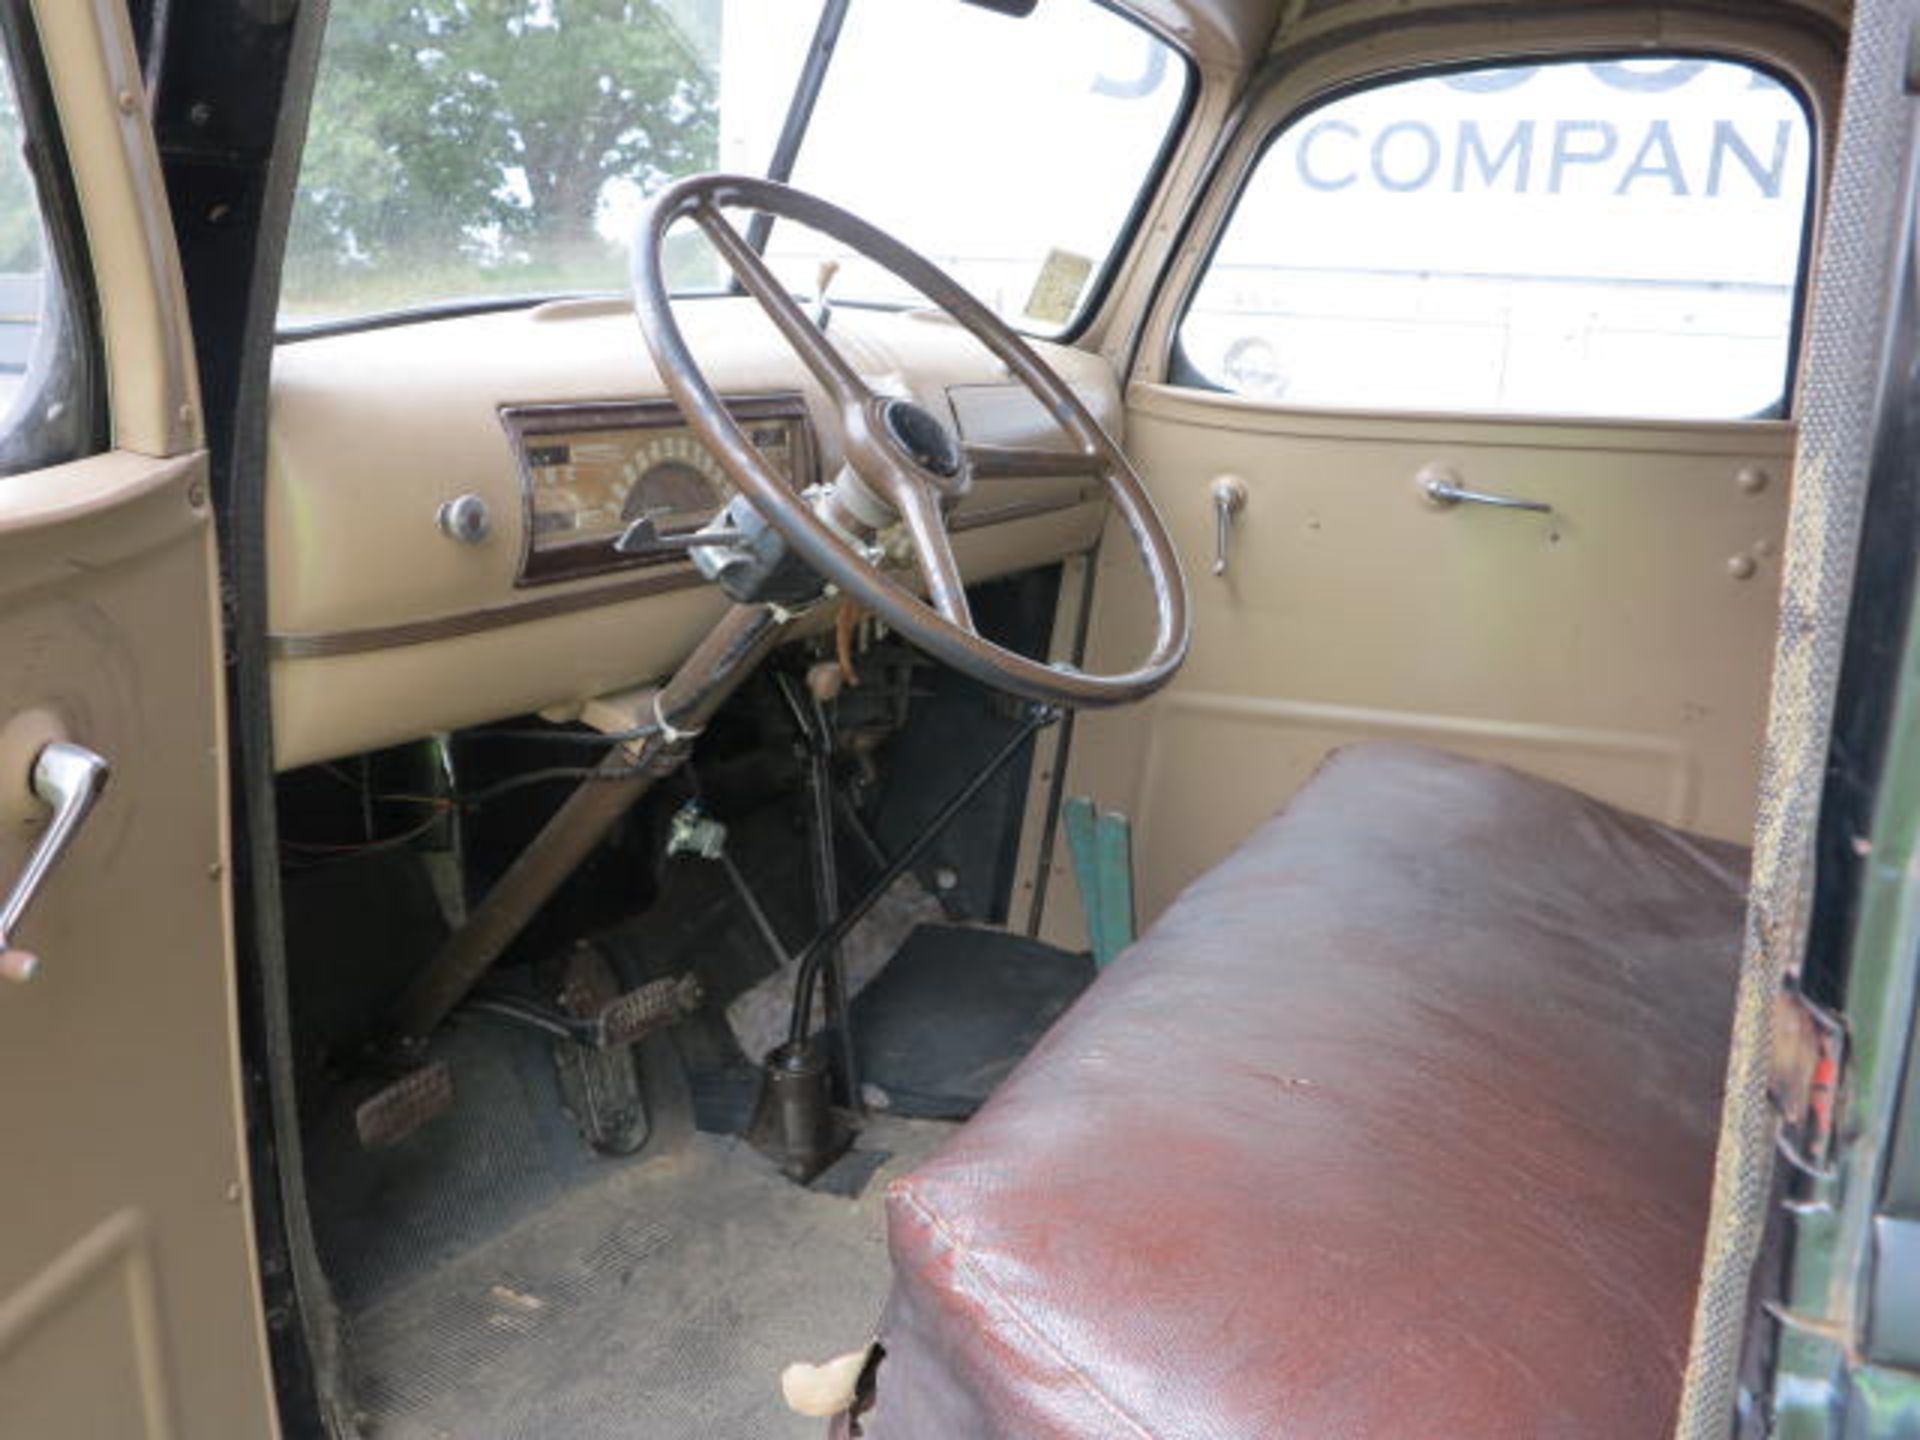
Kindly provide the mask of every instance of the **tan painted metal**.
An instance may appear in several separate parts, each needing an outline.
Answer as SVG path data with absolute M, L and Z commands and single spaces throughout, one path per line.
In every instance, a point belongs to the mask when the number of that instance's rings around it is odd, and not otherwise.
M 1283 0 L 1120 0 L 1120 8 L 1128 10 L 1203 64 L 1241 68 L 1257 60 L 1263 53 L 1284 6 Z
M 148 118 L 148 103 L 123 5 L 113 0 L 34 0 L 33 11 L 58 109 L 96 276 L 109 386 L 114 445 L 153 457 L 177 454 L 200 446 L 202 430 L 197 378 L 184 291 L 175 257 L 169 207 Z
M 1318 96 L 1415 67 L 1506 57 L 1644 50 L 1712 51 L 1770 63 L 1797 79 L 1812 102 L 1816 132 L 1829 149 L 1842 79 L 1841 43 L 1851 9 L 1848 0 L 1796 0 L 1758 16 L 1740 2 L 1595 5 L 1589 0 L 1505 0 L 1469 5 L 1449 0 L 1227 0 L 1203 10 L 1232 15 L 1227 30 L 1241 39 L 1218 47 L 1192 42 L 1199 75 L 1194 117 L 1170 159 L 1165 182 L 1146 210 L 1141 230 L 1082 340 L 1135 380 L 1164 378 L 1174 328 L 1225 212 L 1271 131 Z M 1172 0 L 1128 0 L 1127 7 L 1152 22 Z M 1248 48 L 1254 36 L 1271 36 L 1270 54 Z
M 1285 800 L 1330 746 L 1369 734 L 1402 735 L 1516 763 L 1643 811 L 1736 839 L 1748 838 L 1769 662 L 1791 443 L 1787 425 L 1644 425 L 1295 411 L 1164 387 L 1174 328 L 1238 186 L 1272 130 L 1316 96 L 1413 66 L 1509 55 L 1703 48 L 1772 62 L 1808 91 L 1821 135 L 1838 99 L 1838 6 L 1820 1 L 1769 15 L 1703 6 L 1506 5 L 1464 16 L 1457 4 L 1342 2 L 1285 6 L 1273 39 L 1277 63 L 1221 159 L 1141 334 L 1128 393 L 1128 442 L 1193 571 L 1211 562 L 1216 524 L 1209 487 L 1224 474 L 1244 479 L 1250 499 L 1235 519 L 1229 575 L 1195 584 L 1195 650 L 1184 674 L 1155 702 L 1078 726 L 1066 789 L 1133 812 L 1143 920 Z M 1553 526 L 1533 516 L 1427 504 L 1413 477 L 1431 463 L 1449 464 L 1471 488 L 1556 502 Z M 1089 662 L 1108 644 L 1138 645 L 1135 597 L 1101 565 Z M 1055 847 L 1042 934 L 1073 942 L 1081 932 L 1069 865 Z M 1773 481 L 1756 496 L 1738 488 L 1734 474 L 1755 464 Z
M 1744 839 L 1751 826 L 1791 451 L 1791 427 L 1769 423 L 1705 426 L 1527 422 L 1278 411 L 1237 399 L 1140 384 L 1131 390 L 1129 442 L 1195 579 L 1196 642 L 1187 667 L 1162 696 L 1132 711 L 1080 718 L 1066 788 L 1132 814 L 1143 921 L 1279 807 L 1332 746 L 1373 735 L 1410 739 L 1514 764 L 1641 812 L 1727 838 Z M 1132 643 L 1145 600 L 1102 558 L 1089 652 Z M 1552 516 L 1431 503 L 1415 477 L 1439 462 L 1475 488 L 1549 502 Z M 1216 534 L 1210 482 L 1229 473 L 1248 487 L 1225 577 L 1205 575 Z M 1043 934 L 1071 940 L 1077 933 L 1077 901 L 1065 855 L 1055 854 Z
M 52 733 L 83 743 L 112 762 L 108 788 L 47 880 L 21 934 L 43 961 L 35 979 L 0 992 L 0 1133 L 8 1194 L 0 1238 L 0 1435 L 263 1438 L 276 1434 L 247 1194 L 227 879 L 227 804 L 216 570 L 191 347 L 165 199 L 123 7 L 106 0 L 37 0 L 33 7 L 85 224 L 103 325 L 115 452 L 0 481 L 0 787 L 0 884 L 11 883 L 47 818 L 24 792 L 30 755 Z
M 289 343 L 279 348 L 273 385 L 268 483 L 269 623 L 277 642 L 273 676 L 277 765 L 284 768 L 625 688 L 670 672 L 689 653 L 727 603 L 712 586 L 632 597 L 621 574 L 525 589 L 515 587 L 524 532 L 519 470 L 497 414 L 501 404 L 661 397 L 666 389 L 646 356 L 629 306 L 579 302 Z M 1047 428 L 996 361 L 956 326 L 929 315 L 836 311 L 833 336 L 858 371 L 957 419 L 968 440 L 1032 444 Z M 972 581 L 1056 560 L 1091 545 L 1102 517 L 1091 480 L 1055 476 L 979 484 L 955 514 L 954 551 Z M 827 475 L 839 465 L 842 441 L 836 408 L 749 300 L 684 303 L 678 320 L 717 388 L 726 394 L 799 393 L 807 397 Z M 1098 355 L 1047 345 L 1040 349 L 1108 428 L 1119 425 L 1120 398 L 1110 367 Z M 494 517 L 493 533 L 480 545 L 454 544 L 435 525 L 439 505 L 462 492 L 482 496 Z M 609 603 L 499 626 L 497 612 L 604 593 Z M 378 649 L 350 643 L 357 634 L 427 626 L 428 641 Z M 693 575 L 663 566 L 646 576 Z
M 265 1437 L 273 1432 L 241 1135 L 226 868 L 226 804 L 216 590 L 203 454 L 158 461 L 122 452 L 0 481 L 0 717 L 35 712 L 113 764 L 106 792 L 49 879 L 23 933 L 43 964 L 32 982 L 0 988 L 0 1133 L 5 1146 L 6 1218 L 0 1229 L 0 1433 L 8 1436 Z M 44 811 L 0 830 L 0 883 L 10 883 L 45 821 Z M 4 782 L 17 801 L 27 775 L 12 746 Z

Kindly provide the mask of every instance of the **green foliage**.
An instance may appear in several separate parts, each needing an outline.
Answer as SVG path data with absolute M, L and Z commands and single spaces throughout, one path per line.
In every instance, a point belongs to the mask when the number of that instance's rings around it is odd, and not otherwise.
M 710 57 L 717 48 L 717 5 L 673 0 L 336 0 L 329 22 L 288 256 L 289 299 L 340 306 L 342 296 L 388 304 L 452 294 L 599 283 L 619 272 L 617 254 L 595 230 L 608 182 L 625 179 L 646 190 L 671 177 L 711 167 L 717 153 L 717 97 Z

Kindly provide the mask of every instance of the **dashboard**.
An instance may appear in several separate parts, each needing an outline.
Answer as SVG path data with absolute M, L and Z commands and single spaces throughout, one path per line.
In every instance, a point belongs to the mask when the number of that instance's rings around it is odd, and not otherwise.
M 699 528 L 732 496 L 732 480 L 687 428 L 648 359 L 626 302 L 589 299 L 283 342 L 276 355 L 269 418 L 266 531 L 276 762 L 283 769 L 532 711 L 569 717 L 595 697 L 665 676 L 692 650 L 728 602 L 680 556 L 622 554 L 613 543 L 642 516 L 666 534 Z M 966 445 L 1068 450 L 1042 408 L 967 334 L 935 314 L 837 310 L 830 334 L 849 361 L 876 389 L 908 396 L 950 420 Z M 680 305 L 682 332 L 754 445 L 798 489 L 836 473 L 842 461 L 837 412 L 751 300 L 717 298 Z M 952 519 L 956 554 L 971 582 L 1055 562 L 1095 543 L 1107 510 L 1097 481 L 1059 465 L 980 481 Z M 1038 347 L 1108 428 L 1119 426 L 1119 390 L 1104 360 L 1064 346 Z

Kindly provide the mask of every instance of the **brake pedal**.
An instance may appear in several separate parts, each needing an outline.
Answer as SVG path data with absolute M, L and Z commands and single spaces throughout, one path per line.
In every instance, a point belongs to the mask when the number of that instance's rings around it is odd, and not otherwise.
M 411 1071 L 381 1089 L 360 1104 L 355 1111 L 356 1134 L 363 1149 L 376 1150 L 396 1145 L 451 1108 L 454 1098 L 454 1084 L 451 1070 L 444 1061 L 434 1061 Z
M 702 1002 L 703 992 L 698 980 L 691 975 L 654 981 L 619 996 L 599 1010 L 597 1018 L 605 1046 L 611 1048 L 631 1045 L 654 1031 L 694 1013 Z
M 622 994 L 618 978 L 608 960 L 590 945 L 580 945 L 568 956 L 559 1001 L 578 1033 L 575 1038 L 556 1038 L 554 1055 L 564 1102 L 589 1146 L 605 1155 L 630 1155 L 641 1149 L 652 1135 L 652 1122 L 633 1047 L 637 1042 L 692 1012 L 700 1003 L 701 989 L 692 976 L 661 979 Z

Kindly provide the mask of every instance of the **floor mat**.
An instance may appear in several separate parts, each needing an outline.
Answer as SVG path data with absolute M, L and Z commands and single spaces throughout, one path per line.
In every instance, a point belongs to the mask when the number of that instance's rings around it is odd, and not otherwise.
M 371 1152 L 361 1149 L 353 1127 L 353 1109 L 372 1089 L 372 1082 L 347 1083 L 334 1090 L 307 1136 L 309 1192 L 320 1251 L 340 1302 L 350 1310 L 364 1308 L 456 1255 L 518 1224 L 580 1186 L 596 1184 L 621 1165 L 644 1163 L 645 1154 L 678 1146 L 691 1127 L 684 1082 L 663 1038 L 645 1041 L 640 1051 L 658 1132 L 643 1157 L 615 1163 L 591 1152 L 561 1105 L 551 1040 L 483 1018 L 469 1018 L 438 1035 L 430 1055 L 449 1064 L 457 1083 L 454 1107 L 394 1147 Z
M 986 929 L 924 925 L 914 931 L 876 979 L 855 998 L 852 1008 L 864 1082 L 885 1091 L 893 1114 L 958 1120 L 969 1116 L 1094 979 L 1092 960 L 1022 936 Z
M 889 1282 L 881 1206 L 885 1180 L 932 1152 L 951 1126 L 879 1117 L 862 1138 L 862 1147 L 891 1152 L 879 1175 L 854 1200 L 795 1188 L 743 1142 L 697 1135 L 677 1154 L 636 1166 L 561 1201 L 499 1238 L 425 1276 L 355 1317 L 350 1333 L 367 1433 L 376 1440 L 599 1440 L 728 1436 L 819 1438 L 823 1424 L 789 1413 L 779 1395 L 779 1371 L 794 1359 L 822 1360 L 868 1340 Z

